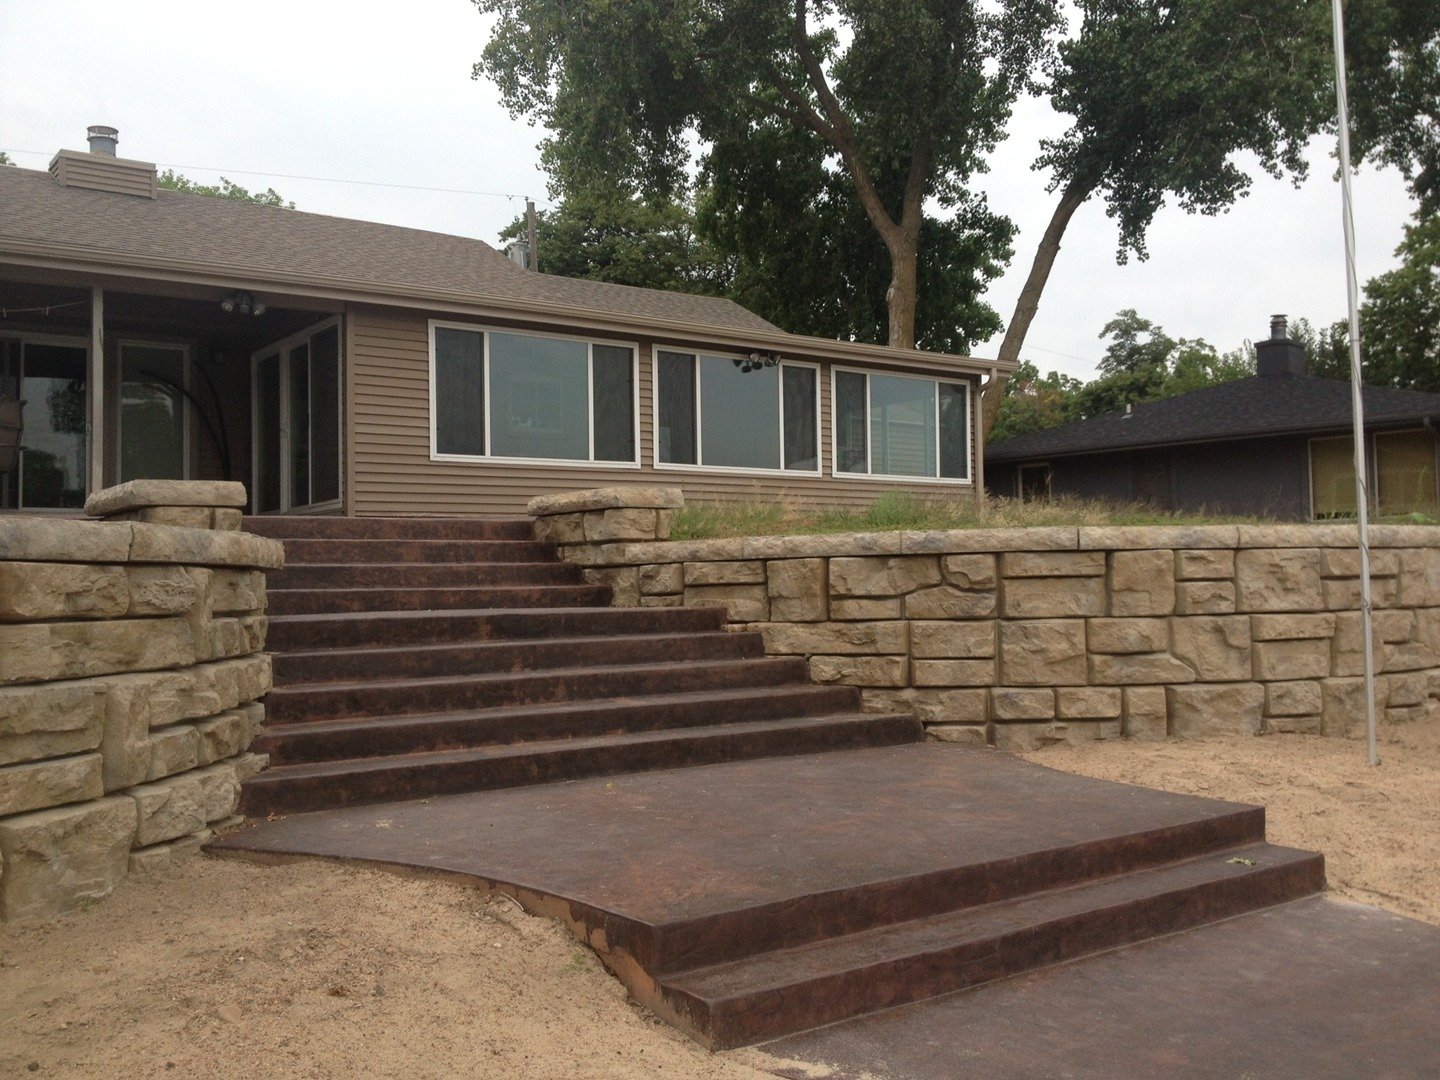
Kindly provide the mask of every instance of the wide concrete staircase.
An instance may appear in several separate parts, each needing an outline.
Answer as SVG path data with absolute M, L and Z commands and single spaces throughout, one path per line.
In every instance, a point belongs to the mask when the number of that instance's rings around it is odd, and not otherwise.
M 286 542 L 286 568 L 270 577 L 270 645 L 276 680 L 258 749 L 271 755 L 272 767 L 244 784 L 241 807 L 251 816 L 279 819 L 219 840 L 218 851 L 349 857 L 469 875 L 542 913 L 563 915 L 640 1000 L 712 1048 L 758 1042 L 1286 902 L 1324 888 L 1322 857 L 1266 843 L 1263 810 L 1062 775 L 994 752 L 924 744 L 911 717 L 863 714 L 854 688 L 810 685 L 803 659 L 765 657 L 757 634 L 724 632 L 718 609 L 608 608 L 609 595 L 529 537 L 529 522 L 258 518 L 246 527 Z
M 529 520 L 474 521 L 259 517 L 246 520 L 247 530 L 284 541 L 287 565 L 269 576 L 269 648 L 275 655 L 275 687 L 267 699 L 267 725 L 253 749 L 270 755 L 271 767 L 243 787 L 242 811 L 259 816 L 573 779 L 602 774 L 915 741 L 921 730 L 909 716 L 863 714 L 854 688 L 812 686 L 803 660 L 766 658 L 758 634 L 726 633 L 719 609 L 612 609 L 609 588 L 585 584 L 578 567 L 559 561 L 554 546 L 531 541 Z

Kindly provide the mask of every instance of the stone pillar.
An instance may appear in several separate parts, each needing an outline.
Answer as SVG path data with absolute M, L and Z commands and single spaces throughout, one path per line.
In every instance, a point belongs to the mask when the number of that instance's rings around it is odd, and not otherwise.
M 171 526 L 236 531 L 240 529 L 247 496 L 243 484 L 229 481 L 151 480 L 132 481 L 92 493 L 86 500 L 85 511 L 88 516 L 108 520 L 134 521 Z
M 678 488 L 639 486 L 620 486 L 538 497 L 528 502 L 527 511 L 535 519 L 534 534 L 537 540 L 565 545 L 622 541 L 656 541 L 668 539 L 674 510 L 684 506 L 683 492 Z

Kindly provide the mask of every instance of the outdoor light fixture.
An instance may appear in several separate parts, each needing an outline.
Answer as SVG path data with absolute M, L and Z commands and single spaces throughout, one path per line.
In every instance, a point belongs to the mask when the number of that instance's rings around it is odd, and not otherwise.
M 737 359 L 733 361 L 742 373 L 748 373 L 767 367 L 776 367 L 779 363 L 779 357 L 773 353 L 768 352 L 752 351 L 746 359 Z
M 242 315 L 261 316 L 266 310 L 266 304 L 256 301 L 250 293 L 245 291 L 238 291 L 219 302 L 222 310 L 228 313 L 238 313 Z

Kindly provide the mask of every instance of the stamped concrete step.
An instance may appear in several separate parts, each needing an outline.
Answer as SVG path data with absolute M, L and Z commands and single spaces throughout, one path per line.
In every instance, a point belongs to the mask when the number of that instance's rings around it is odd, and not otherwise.
M 543 784 L 588 777 L 687 767 L 785 755 L 808 754 L 830 749 L 878 747 L 913 742 L 920 737 L 919 723 L 909 716 L 850 714 L 713 725 L 589 738 L 576 738 L 431 754 L 418 754 L 270 768 L 247 781 L 242 789 L 241 810 L 251 816 L 265 816 L 431 797 L 436 795 Z
M 580 584 L 584 581 L 581 567 L 552 560 L 533 562 L 456 563 L 292 563 L 268 575 L 267 586 L 272 589 L 348 589 L 382 587 L 401 588 L 421 588 L 486 587 L 547 584 Z
M 759 658 L 566 668 L 489 674 L 303 684 L 276 688 L 266 697 L 266 721 L 276 723 L 308 722 L 349 717 L 402 715 L 504 706 L 743 686 L 773 686 L 806 682 L 808 669 L 802 658 Z
M 651 1007 L 713 1049 L 745 1045 L 927 998 L 1312 895 L 1325 887 L 1322 856 L 1261 843 L 1052 891 L 925 918 L 661 977 Z
M 765 655 L 759 634 L 710 631 L 693 633 L 625 634 L 550 637 L 542 639 L 487 641 L 343 649 L 291 650 L 276 654 L 273 661 L 275 685 L 279 687 L 297 686 L 304 683 L 546 670 L 563 667 L 614 665 L 664 661 L 752 658 Z
M 266 644 L 273 650 L 309 649 L 451 643 L 479 640 L 517 640 L 559 636 L 641 633 L 682 633 L 716 630 L 724 625 L 725 613 L 720 608 L 625 608 L 557 607 L 545 609 L 477 609 L 428 612 L 408 611 L 362 613 L 324 613 L 309 615 L 280 615 L 271 610 Z
M 533 524 L 530 518 L 498 518 L 492 519 L 429 517 L 349 517 L 314 515 L 257 515 L 244 518 L 244 529 L 257 535 L 285 540 L 301 538 L 338 539 L 342 538 L 371 539 L 531 540 Z
M 270 755 L 272 766 L 334 760 L 461 749 L 491 744 L 507 744 L 707 726 L 723 721 L 758 721 L 856 712 L 860 705 L 859 691 L 852 687 L 799 684 L 786 686 L 709 690 L 551 704 L 516 706 L 464 712 L 271 725 L 262 730 L 252 749 Z
M 268 611 L 276 615 L 418 610 L 473 609 L 525 607 L 559 607 L 607 604 L 610 598 L 610 589 L 606 586 L 570 584 L 499 587 L 415 588 L 297 589 L 267 589 Z
M 283 540 L 287 565 L 318 563 L 402 562 L 417 563 L 464 563 L 518 561 L 542 561 L 556 556 L 554 544 L 523 540 L 465 540 L 388 538 L 384 539 L 339 539 L 299 538 Z

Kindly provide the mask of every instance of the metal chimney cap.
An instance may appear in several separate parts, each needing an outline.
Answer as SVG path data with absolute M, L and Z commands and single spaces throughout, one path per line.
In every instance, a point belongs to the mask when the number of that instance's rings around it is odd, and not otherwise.
M 90 125 L 87 129 L 87 136 L 90 152 L 96 154 L 102 154 L 115 157 L 118 144 L 118 129 L 109 125 Z
M 1271 316 L 1270 323 L 1271 340 L 1282 340 L 1288 337 L 1287 315 L 1283 314 L 1276 314 Z

